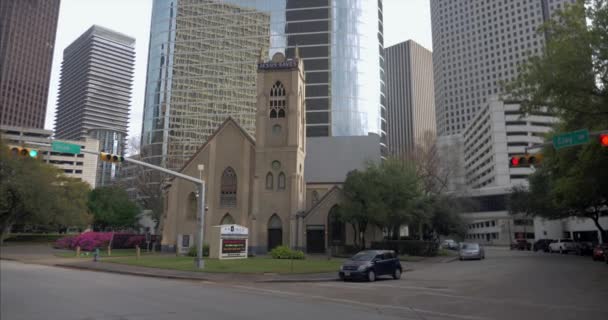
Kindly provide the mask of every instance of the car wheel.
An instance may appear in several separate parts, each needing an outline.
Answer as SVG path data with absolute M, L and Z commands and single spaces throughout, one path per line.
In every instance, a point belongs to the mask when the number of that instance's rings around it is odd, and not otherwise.
M 374 271 L 373 270 L 369 270 L 367 276 L 367 280 L 370 282 L 374 282 L 376 279 L 376 275 Z
M 393 278 L 396 280 L 400 279 L 402 274 L 401 269 L 397 268 L 393 273 Z
M 344 275 L 345 274 L 341 274 L 340 272 L 339 277 L 339 279 L 342 281 L 346 281 L 346 279 Z

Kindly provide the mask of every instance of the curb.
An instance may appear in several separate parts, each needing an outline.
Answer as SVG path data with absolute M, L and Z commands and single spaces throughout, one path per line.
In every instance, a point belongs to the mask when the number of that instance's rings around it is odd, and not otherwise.
M 54 266 L 63 268 L 79 270 L 83 270 L 101 272 L 119 274 L 139 276 L 145 277 L 158 278 L 178 280 L 188 280 L 203 281 L 207 281 L 214 282 L 206 278 L 191 277 L 185 276 L 168 275 L 148 273 L 144 272 L 138 272 L 119 270 L 109 270 L 84 266 L 79 266 L 67 264 L 55 264 Z

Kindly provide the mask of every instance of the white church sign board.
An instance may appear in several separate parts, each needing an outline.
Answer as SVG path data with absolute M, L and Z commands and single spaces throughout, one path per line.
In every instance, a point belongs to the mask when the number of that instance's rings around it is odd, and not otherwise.
M 219 237 L 220 237 L 219 246 L 219 259 L 240 259 L 247 258 L 248 254 L 248 228 L 238 225 L 232 224 L 230 225 L 222 225 L 218 226 L 220 230 Z

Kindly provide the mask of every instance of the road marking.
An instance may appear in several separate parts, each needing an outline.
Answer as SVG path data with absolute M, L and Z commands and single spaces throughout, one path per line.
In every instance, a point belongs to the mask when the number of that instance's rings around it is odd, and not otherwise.
M 297 293 L 286 291 L 260 288 L 241 285 L 234 285 L 230 287 L 242 289 L 249 291 L 253 291 L 257 293 L 261 292 L 274 295 L 283 295 L 294 296 L 304 298 L 315 299 L 337 303 L 342 303 L 357 306 L 363 306 L 375 309 L 391 309 L 411 312 L 415 314 L 423 314 L 435 316 L 447 317 L 456 319 L 471 320 L 489 320 L 490 318 L 474 316 L 456 314 L 439 312 L 404 306 L 379 304 L 346 299 L 336 298 L 324 296 Z

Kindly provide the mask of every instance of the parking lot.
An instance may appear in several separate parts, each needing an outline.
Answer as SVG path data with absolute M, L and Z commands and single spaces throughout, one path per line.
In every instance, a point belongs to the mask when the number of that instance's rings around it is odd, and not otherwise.
M 359 282 L 287 283 L 261 284 L 253 286 L 238 286 L 244 290 L 255 290 L 261 293 L 299 298 L 311 298 L 329 302 L 369 307 L 390 315 L 417 315 L 422 319 L 608 319 L 608 264 L 593 261 L 590 257 L 523 251 L 511 251 L 507 248 L 486 248 L 486 259 L 481 261 L 458 261 L 437 264 L 405 263 L 405 267 L 415 269 L 404 274 L 402 280 L 381 279 L 373 283 Z

